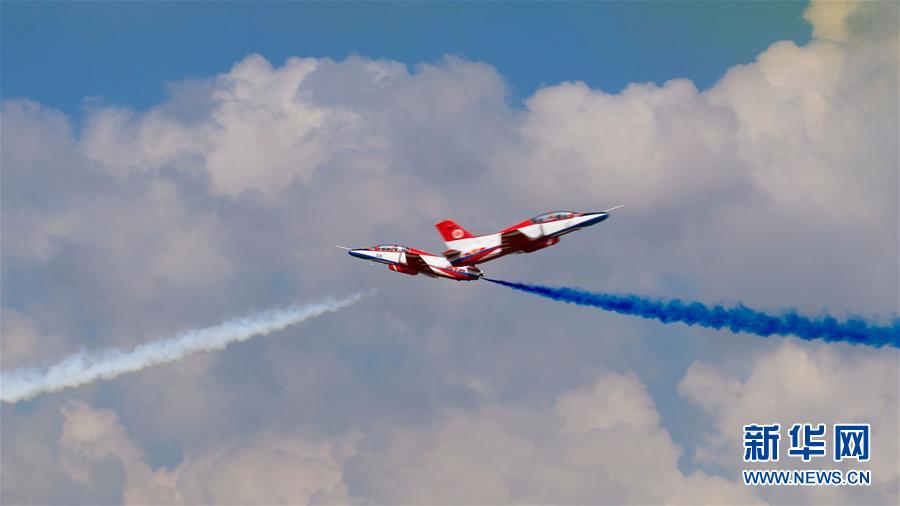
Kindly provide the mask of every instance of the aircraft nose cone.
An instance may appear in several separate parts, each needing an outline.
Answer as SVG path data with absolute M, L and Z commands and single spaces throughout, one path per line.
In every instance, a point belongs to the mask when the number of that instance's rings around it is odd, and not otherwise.
M 583 223 L 583 226 L 587 226 L 595 224 L 601 222 L 605 220 L 609 217 L 609 213 L 601 212 L 597 212 L 593 213 L 587 213 L 587 216 L 591 216 L 588 220 Z
M 351 256 L 358 258 L 364 259 L 368 259 L 370 257 L 366 254 L 362 252 L 366 250 L 351 249 L 353 250 L 348 250 L 348 254 Z

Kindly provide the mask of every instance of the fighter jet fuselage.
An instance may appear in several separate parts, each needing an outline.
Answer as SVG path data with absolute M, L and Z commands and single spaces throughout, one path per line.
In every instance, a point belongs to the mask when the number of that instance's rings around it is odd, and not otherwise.
M 372 262 L 386 264 L 390 270 L 410 275 L 422 274 L 426 276 L 446 278 L 461 281 L 472 281 L 480 278 L 484 275 L 477 266 L 453 266 L 446 258 L 421 250 L 400 245 L 390 244 L 383 244 L 367 248 L 347 249 L 349 255 Z
M 480 236 L 473 235 L 451 220 L 445 220 L 435 225 L 445 242 L 447 249 L 443 254 L 453 266 L 462 266 L 479 264 L 511 254 L 530 253 L 557 244 L 562 236 L 601 222 L 608 219 L 610 211 L 622 206 L 618 206 L 605 211 L 581 213 L 562 211 L 546 213 L 513 225 L 495 234 Z
M 438 277 L 462 281 L 474 281 L 483 277 L 483 272 L 475 265 L 511 254 L 529 253 L 551 246 L 559 242 L 561 236 L 607 220 L 611 211 L 623 206 L 618 206 L 602 212 L 577 213 L 564 211 L 546 213 L 524 221 L 493 234 L 476 237 L 451 220 L 443 221 L 435 225 L 443 238 L 448 249 L 441 257 L 422 250 L 394 244 L 385 244 L 364 248 L 337 247 L 348 250 L 349 255 L 372 262 L 386 264 L 390 270 L 410 275 L 422 274 L 431 277 Z

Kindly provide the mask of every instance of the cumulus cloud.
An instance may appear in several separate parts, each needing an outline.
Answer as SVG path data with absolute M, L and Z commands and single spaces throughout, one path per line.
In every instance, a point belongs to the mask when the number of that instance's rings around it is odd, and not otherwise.
M 26 317 L 21 313 L 11 308 L 4 308 L 3 313 L 2 333 L 3 351 L 0 361 L 4 370 L 10 370 L 28 364 L 32 364 L 62 355 L 66 346 L 64 337 L 60 335 L 46 335 L 40 332 L 35 321 Z
M 74 479 L 87 482 L 93 469 L 104 456 L 119 460 L 124 470 L 123 497 L 127 503 L 267 503 L 276 504 L 369 502 L 388 503 L 507 503 L 540 502 L 571 503 L 754 503 L 759 501 L 740 485 L 698 471 L 685 476 L 677 467 L 681 450 L 660 425 L 654 403 L 638 378 L 633 374 L 604 373 L 595 383 L 560 394 L 552 411 L 517 406 L 497 406 L 474 410 L 448 412 L 430 427 L 378 427 L 365 434 L 355 430 L 332 440 L 318 442 L 289 435 L 258 434 L 246 442 L 230 443 L 198 455 L 187 455 L 175 469 L 151 470 L 113 412 L 95 409 L 76 401 L 63 408 L 62 467 Z
M 897 204 L 896 99 L 897 30 L 863 41 L 864 32 L 845 44 L 816 38 L 802 47 L 788 41 L 775 42 L 752 63 L 733 67 L 711 89 L 700 92 L 688 80 L 672 80 L 661 86 L 635 83 L 616 95 L 590 89 L 582 83 L 566 83 L 541 89 L 526 101 L 528 111 L 520 130 L 527 146 L 508 155 L 507 165 L 527 174 L 518 190 L 537 200 L 542 193 L 563 194 L 577 201 L 627 201 L 629 220 L 652 240 L 613 259 L 614 264 L 639 256 L 641 266 L 662 265 L 687 272 L 697 288 L 708 297 L 728 296 L 717 290 L 738 288 L 746 299 L 779 304 L 807 303 L 812 311 L 824 306 L 842 306 L 855 311 L 896 310 Z M 855 247 L 825 247 L 835 233 L 853 244 L 877 244 L 882 256 L 869 251 L 863 257 Z M 858 288 L 855 304 L 838 291 L 867 278 Z M 831 276 L 828 288 L 811 295 L 806 287 L 817 285 L 821 276 Z M 876 12 L 868 11 L 861 23 L 875 23 Z M 839 265 L 853 265 L 852 276 L 845 276 Z M 652 244 L 665 244 L 666 260 Z M 818 262 L 806 262 L 814 254 Z
M 747 464 L 733 457 L 742 453 L 742 426 L 749 423 L 780 423 L 785 432 L 794 423 L 825 423 L 829 431 L 834 423 L 870 423 L 872 428 L 872 457 L 865 467 L 871 469 L 874 486 L 864 494 L 877 503 L 895 503 L 900 495 L 900 471 L 897 460 L 900 444 L 897 429 L 900 425 L 897 353 L 865 350 L 846 351 L 846 346 L 806 345 L 787 340 L 775 349 L 721 364 L 698 362 L 692 365 L 679 385 L 681 395 L 700 406 L 713 419 L 713 430 L 695 452 L 694 459 L 734 469 Z M 820 503 L 825 501 L 839 504 L 858 501 L 862 492 L 831 487 L 828 491 L 807 489 L 809 502 Z M 784 457 L 779 464 L 786 467 L 796 463 Z M 853 464 L 845 462 L 836 467 L 853 468 Z M 782 455 L 786 454 L 786 436 L 782 442 Z
M 87 481 L 100 460 L 108 456 L 119 462 L 123 469 L 122 497 L 124 502 L 130 504 L 304 504 L 314 502 L 347 503 L 346 491 L 343 487 L 339 465 L 333 458 L 346 449 L 331 443 L 312 443 L 301 439 L 279 438 L 261 434 L 249 442 L 226 445 L 206 454 L 188 457 L 177 468 L 152 470 L 145 462 L 141 451 L 130 439 L 114 412 L 91 407 L 76 400 L 63 408 L 63 431 L 61 439 L 61 466 L 74 480 Z M 342 444 L 352 446 L 352 439 Z
M 308 185 L 322 180 L 317 175 L 338 165 L 366 176 L 387 176 L 394 171 L 427 174 L 435 170 L 426 150 L 446 140 L 441 134 L 455 128 L 470 127 L 471 114 L 478 114 L 484 123 L 494 113 L 506 111 L 504 82 L 490 66 L 448 57 L 438 66 L 422 64 L 411 75 L 406 66 L 391 61 L 375 61 L 352 57 L 342 62 L 312 58 L 289 58 L 282 67 L 275 68 L 264 57 L 253 54 L 237 63 L 231 71 L 210 81 L 206 99 L 208 106 L 194 117 L 186 118 L 174 107 L 158 107 L 142 115 L 121 107 L 103 107 L 90 116 L 81 144 L 86 155 L 120 177 L 134 171 L 144 171 L 175 163 L 186 169 L 198 171 L 209 178 L 213 193 L 232 196 L 251 190 L 273 197 L 295 183 Z M 407 145 L 413 139 L 421 141 L 420 152 L 403 150 L 412 159 L 397 161 L 398 144 Z M 462 143 L 479 142 L 471 133 L 455 136 Z M 457 159 L 465 159 L 467 149 L 458 149 Z M 475 132 L 486 130 L 490 125 L 475 125 Z
M 864 2 L 848 1 L 816 1 L 811 3 L 804 13 L 804 18 L 813 25 L 813 35 L 818 38 L 845 41 L 848 37 L 847 19 L 862 6 Z
M 722 332 L 667 327 L 528 300 L 492 287 L 454 285 L 393 275 L 335 254 L 333 245 L 396 242 L 441 251 L 432 223 L 449 216 L 477 232 L 489 232 L 548 209 L 594 210 L 625 202 L 629 206 L 595 231 L 568 238 L 549 252 L 485 265 L 489 275 L 716 302 L 737 300 L 769 310 L 790 304 L 808 312 L 892 314 L 898 309 L 897 38 L 895 3 L 829 3 L 809 7 L 815 38 L 805 45 L 777 41 L 754 61 L 734 67 L 707 91 L 682 78 L 659 84 L 635 83 L 616 94 L 573 81 L 545 86 L 519 104 L 510 104 L 504 79 L 491 65 L 452 57 L 417 66 L 365 58 L 291 58 L 280 64 L 252 54 L 221 75 L 173 83 L 166 101 L 145 111 L 93 101 L 78 129 L 63 114 L 26 99 L 3 102 L 2 179 L 3 368 L 25 366 L 88 349 L 129 346 L 257 308 L 379 284 L 381 293 L 343 316 L 214 355 L 3 409 L 2 496 L 11 503 L 116 502 L 104 494 L 127 473 L 128 500 L 210 502 L 231 497 L 306 501 L 469 500 L 579 502 L 750 502 L 749 491 L 735 487 L 733 463 L 711 457 L 733 443 L 730 425 L 743 416 L 849 414 L 834 403 L 799 404 L 799 389 L 770 388 L 757 369 L 791 381 L 792 357 L 804 364 L 804 385 L 841 387 L 829 374 L 851 380 L 858 368 L 882 396 L 861 396 L 854 413 L 890 425 L 887 411 L 863 411 L 868 404 L 896 406 L 896 363 L 859 349 L 764 341 Z M 618 468 L 600 452 L 634 442 L 641 456 Z M 317 479 L 291 483 L 271 466 L 278 462 Z M 880 483 L 871 496 L 833 496 L 850 501 L 890 499 L 890 483 Z M 712 422 L 713 435 L 690 425 L 697 403 Z M 654 482 L 638 489 L 633 473 L 648 465 Z M 65 437 L 44 438 L 41 431 L 62 427 L 61 416 L 72 426 Z M 734 357 L 749 357 L 754 368 L 727 369 Z M 236 477 L 238 458 L 262 470 Z M 680 445 L 700 470 L 682 471 Z M 888 460 L 879 462 L 875 479 L 893 477 Z M 62 411 L 55 406 L 69 397 L 87 399 Z M 392 476 L 378 472 L 381 461 L 395 463 Z M 636 371 L 631 374 L 597 375 L 605 368 Z M 171 443 L 180 457 L 155 450 Z M 815 501 L 802 491 L 791 502 Z
M 551 411 L 538 406 L 492 406 L 473 411 L 453 411 L 425 430 L 399 428 L 365 439 L 357 456 L 348 463 L 348 476 L 354 491 L 376 502 L 418 504 L 439 502 L 462 503 L 732 503 L 749 504 L 757 501 L 753 495 L 738 485 L 698 471 L 685 476 L 677 467 L 681 450 L 662 427 L 652 398 L 635 374 L 603 373 L 594 383 L 559 394 Z

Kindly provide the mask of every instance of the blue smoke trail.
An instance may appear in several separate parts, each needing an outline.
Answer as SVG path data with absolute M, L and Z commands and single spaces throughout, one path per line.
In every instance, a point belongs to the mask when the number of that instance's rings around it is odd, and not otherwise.
M 617 295 L 586 291 L 582 289 L 536 285 L 483 278 L 493 283 L 556 300 L 649 319 L 655 319 L 667 324 L 676 322 L 716 329 L 726 328 L 734 332 L 746 332 L 765 337 L 772 335 L 792 335 L 808 340 L 820 339 L 831 342 L 846 342 L 877 347 L 886 346 L 900 347 L 900 319 L 895 319 L 889 326 L 878 326 L 855 316 L 842 322 L 830 316 L 811 318 L 790 310 L 778 317 L 739 305 L 734 307 L 708 306 L 698 302 L 687 303 L 677 299 L 666 301 L 631 295 Z

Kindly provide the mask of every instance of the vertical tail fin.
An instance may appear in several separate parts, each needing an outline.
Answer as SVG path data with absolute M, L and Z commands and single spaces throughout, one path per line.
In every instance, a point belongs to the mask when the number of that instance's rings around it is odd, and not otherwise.
M 445 220 L 435 225 L 445 242 L 455 241 L 457 240 L 476 237 L 452 220 Z

